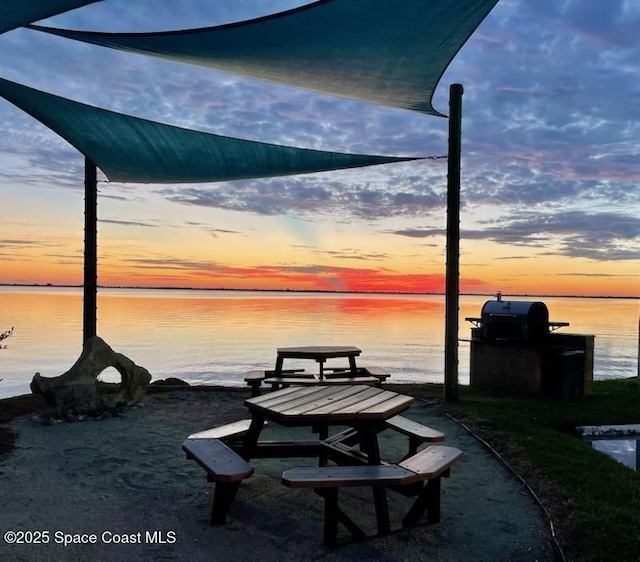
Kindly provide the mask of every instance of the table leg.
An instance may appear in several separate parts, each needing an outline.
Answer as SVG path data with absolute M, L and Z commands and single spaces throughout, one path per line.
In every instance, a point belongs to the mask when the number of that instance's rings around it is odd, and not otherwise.
M 252 420 L 248 431 L 244 439 L 242 456 L 247 462 L 254 456 L 260 434 L 264 425 L 265 417 L 258 414 L 253 414 Z
M 367 454 L 369 465 L 377 465 L 381 462 L 377 437 L 378 431 L 376 425 L 372 423 L 358 427 L 361 450 Z M 384 487 L 375 485 L 372 489 L 378 529 L 378 535 L 390 534 L 390 521 L 386 491 Z
M 284 358 L 278 354 L 274 371 L 274 376 L 279 377 L 282 375 L 283 366 L 283 362 Z
M 351 375 L 355 377 L 358 374 L 357 369 L 355 356 L 349 356 L 348 359 L 351 372 Z
M 237 493 L 241 483 L 241 481 L 235 482 L 218 482 L 215 484 L 213 504 L 210 521 L 210 525 L 212 526 L 226 523 L 226 516 Z
M 378 431 L 374 423 L 358 426 L 358 430 L 360 446 L 361 451 L 367 454 L 369 465 L 376 465 L 381 463 L 378 441 L 377 436 Z
M 316 425 L 312 427 L 312 431 L 318 433 L 319 441 L 325 441 L 328 437 L 328 425 L 324 424 L 319 424 L 321 425 Z M 319 466 L 327 466 L 327 458 L 326 454 L 321 454 L 319 457 Z

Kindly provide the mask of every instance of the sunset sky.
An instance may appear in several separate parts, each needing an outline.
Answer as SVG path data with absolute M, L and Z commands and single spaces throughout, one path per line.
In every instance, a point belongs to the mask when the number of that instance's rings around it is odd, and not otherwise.
M 448 67 L 434 98 L 435 109 L 447 114 L 449 83 L 464 84 L 460 291 L 474 293 L 640 296 L 640 3 L 633 0 L 501 0 Z M 141 185 L 100 182 L 99 186 L 99 285 L 366 291 L 443 292 L 445 264 L 446 159 L 435 159 L 280 178 L 191 185 Z M 0 36 L 0 77 L 88 104 L 182 127 L 265 142 L 333 151 L 398 156 L 437 156 L 447 154 L 447 119 L 306 92 L 198 67 L 88 45 L 20 28 Z M 83 261 L 83 155 L 38 122 L 0 97 L 0 283 L 81 284 Z M 305 4 L 302 0 L 105 0 L 41 22 L 55 27 L 107 31 L 157 31 L 209 26 L 256 17 Z

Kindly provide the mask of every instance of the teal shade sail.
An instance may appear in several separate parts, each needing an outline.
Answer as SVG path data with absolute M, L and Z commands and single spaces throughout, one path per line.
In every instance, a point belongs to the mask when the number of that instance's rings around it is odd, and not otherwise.
M 189 30 L 147 33 L 112 33 L 77 31 L 30 26 L 35 29 L 68 38 L 126 51 L 140 53 L 213 68 L 240 75 L 376 104 L 413 110 L 435 115 L 443 115 L 432 107 L 433 95 L 440 78 L 455 55 L 499 0 L 320 0 L 305 6 L 257 19 L 214 27 Z
M 99 1 L 100 0 L 0 0 L 0 34 L 11 30 L 58 14 Z
M 95 163 L 111 181 L 142 183 L 196 183 L 291 175 L 374 165 L 418 159 L 414 157 L 399 157 L 338 153 L 276 145 L 200 132 L 146 120 L 98 108 L 33 89 L 0 78 L 0 95 L 54 131 Z

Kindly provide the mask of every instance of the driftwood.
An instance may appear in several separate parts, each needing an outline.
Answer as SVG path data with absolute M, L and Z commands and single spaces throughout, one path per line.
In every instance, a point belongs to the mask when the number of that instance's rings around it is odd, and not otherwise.
M 137 365 L 124 355 L 115 352 L 100 338 L 96 336 L 85 341 L 82 353 L 74 365 L 65 373 L 56 377 L 48 378 L 36 373 L 30 385 L 32 393 L 42 395 L 48 406 L 55 408 L 57 413 L 62 415 L 91 413 L 115 407 L 134 404 L 140 401 L 145 395 L 151 376 L 145 368 Z M 104 383 L 97 380 L 99 375 L 108 367 L 113 367 L 121 374 L 121 384 Z

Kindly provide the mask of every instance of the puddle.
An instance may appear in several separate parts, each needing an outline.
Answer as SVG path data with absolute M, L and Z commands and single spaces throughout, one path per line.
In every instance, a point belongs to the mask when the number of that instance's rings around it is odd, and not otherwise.
M 584 440 L 590 442 L 593 448 L 609 456 L 633 470 L 640 471 L 640 425 L 635 424 L 631 425 L 589 426 L 578 427 L 577 430 L 581 433 Z

